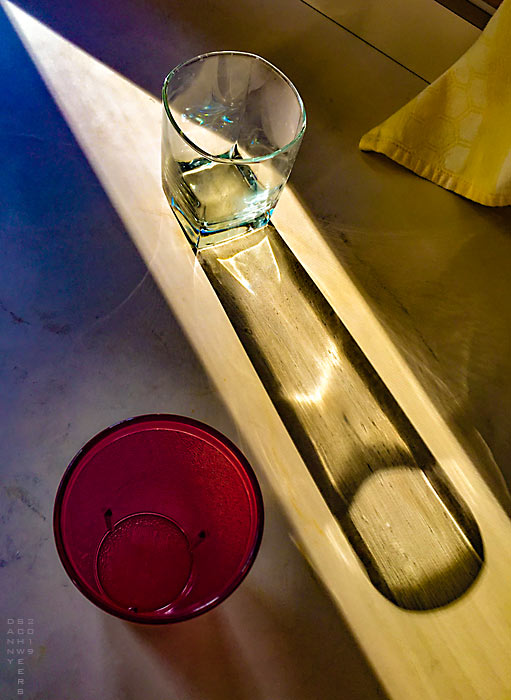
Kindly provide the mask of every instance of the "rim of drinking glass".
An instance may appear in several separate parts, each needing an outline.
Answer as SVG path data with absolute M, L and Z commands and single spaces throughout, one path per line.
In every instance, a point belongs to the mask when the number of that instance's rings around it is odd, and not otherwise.
M 212 51 L 196 56 L 181 63 L 171 70 L 169 74 L 165 78 L 162 89 L 162 100 L 166 114 L 173 126 L 180 135 L 192 148 L 205 157 L 215 162 L 225 163 L 248 164 L 261 162 L 272 158 L 288 150 L 303 137 L 306 126 L 306 113 L 302 98 L 294 85 L 288 77 L 280 70 L 270 62 L 258 55 L 249 52 L 235 51 Z M 289 85 L 296 97 L 301 111 L 301 127 L 297 135 L 287 144 L 269 154 L 264 155 L 251 158 L 233 158 L 214 156 L 203 149 L 190 139 L 186 135 L 178 125 L 172 115 L 170 109 L 167 98 L 167 87 L 171 79 L 179 70 L 188 65 L 203 59 L 222 55 L 233 55 L 250 57 L 262 62 L 268 66 L 284 80 Z
M 265 518 L 263 497 L 257 477 L 253 468 L 239 448 L 225 435 L 208 424 L 189 417 L 175 414 L 153 413 L 139 415 L 120 421 L 102 430 L 87 441 L 77 452 L 67 467 L 58 486 L 53 509 L 53 533 L 58 556 L 69 578 L 82 595 L 105 612 L 121 619 L 141 624 L 157 625 L 172 624 L 188 620 L 208 612 L 223 602 L 238 588 L 253 566 L 261 545 L 263 535 Z M 233 455 L 250 485 L 255 507 L 254 519 L 255 530 L 249 551 L 241 568 L 222 591 L 215 597 L 193 610 L 172 616 L 158 615 L 158 610 L 150 611 L 143 617 L 131 614 L 113 602 L 106 601 L 91 588 L 76 570 L 67 551 L 64 539 L 61 519 L 66 490 L 75 471 L 80 465 L 82 460 L 94 447 L 111 434 L 130 426 L 153 421 L 185 424 L 202 431 L 218 442 Z

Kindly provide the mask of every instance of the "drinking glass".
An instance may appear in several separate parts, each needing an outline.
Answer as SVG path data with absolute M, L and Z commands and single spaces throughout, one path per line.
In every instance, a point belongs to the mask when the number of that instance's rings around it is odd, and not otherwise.
M 251 53 L 224 51 L 205 54 L 182 63 L 169 73 L 163 85 L 162 174 L 163 188 L 169 202 L 193 246 L 197 249 L 255 230 L 267 224 L 293 166 L 306 126 L 305 110 L 300 95 L 287 77 L 265 59 Z
M 224 436 L 207 425 L 186 417 L 157 414 L 136 417 L 104 430 L 81 449 L 65 472 L 57 493 L 54 512 L 54 531 L 58 553 L 71 580 L 88 599 L 107 612 L 133 622 L 160 624 L 181 621 L 205 612 L 224 600 L 240 583 L 249 571 L 259 548 L 264 520 L 262 496 L 254 472 L 240 451 Z

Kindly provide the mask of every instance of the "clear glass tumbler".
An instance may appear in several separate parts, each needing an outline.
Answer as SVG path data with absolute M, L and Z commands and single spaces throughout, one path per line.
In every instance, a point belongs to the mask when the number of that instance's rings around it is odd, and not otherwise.
M 198 249 L 259 228 L 267 224 L 293 166 L 306 126 L 305 110 L 300 95 L 287 77 L 267 61 L 253 54 L 229 51 L 201 55 L 177 66 L 166 78 L 163 87 L 162 180 L 165 193 L 177 217 L 193 245 Z

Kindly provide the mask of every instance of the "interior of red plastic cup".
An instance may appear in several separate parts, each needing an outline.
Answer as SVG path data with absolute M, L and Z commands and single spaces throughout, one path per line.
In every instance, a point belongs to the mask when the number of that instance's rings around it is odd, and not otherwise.
M 202 423 L 179 416 L 153 415 L 134 418 L 107 429 L 88 442 L 69 465 L 58 488 L 54 513 L 54 530 L 58 552 L 67 573 L 84 595 L 101 608 L 117 616 L 138 622 L 161 623 L 183 620 L 208 610 L 223 600 L 237 587 L 248 571 L 257 553 L 263 529 L 263 507 L 261 493 L 252 469 L 240 451 L 224 436 Z

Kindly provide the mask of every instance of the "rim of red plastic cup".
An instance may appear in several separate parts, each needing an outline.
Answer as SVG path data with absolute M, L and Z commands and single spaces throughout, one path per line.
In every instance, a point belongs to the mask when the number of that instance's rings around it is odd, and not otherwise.
M 176 414 L 155 413 L 141 415 L 122 420 L 102 430 L 87 441 L 75 455 L 67 467 L 62 477 L 56 494 L 53 513 L 53 527 L 55 543 L 60 560 L 71 581 L 85 598 L 104 611 L 121 619 L 140 624 L 170 624 L 194 618 L 207 612 L 225 601 L 238 587 L 247 575 L 255 560 L 261 544 L 264 527 L 264 508 L 261 490 L 254 470 L 239 448 L 228 438 L 217 430 L 198 420 Z M 256 533 L 251 549 L 238 573 L 228 586 L 213 600 L 185 615 L 142 617 L 115 608 L 85 587 L 67 555 L 61 530 L 61 517 L 62 505 L 68 484 L 74 471 L 88 452 L 105 438 L 116 431 L 133 424 L 155 421 L 177 422 L 194 427 L 219 441 L 222 445 L 240 464 L 250 483 L 256 505 Z

